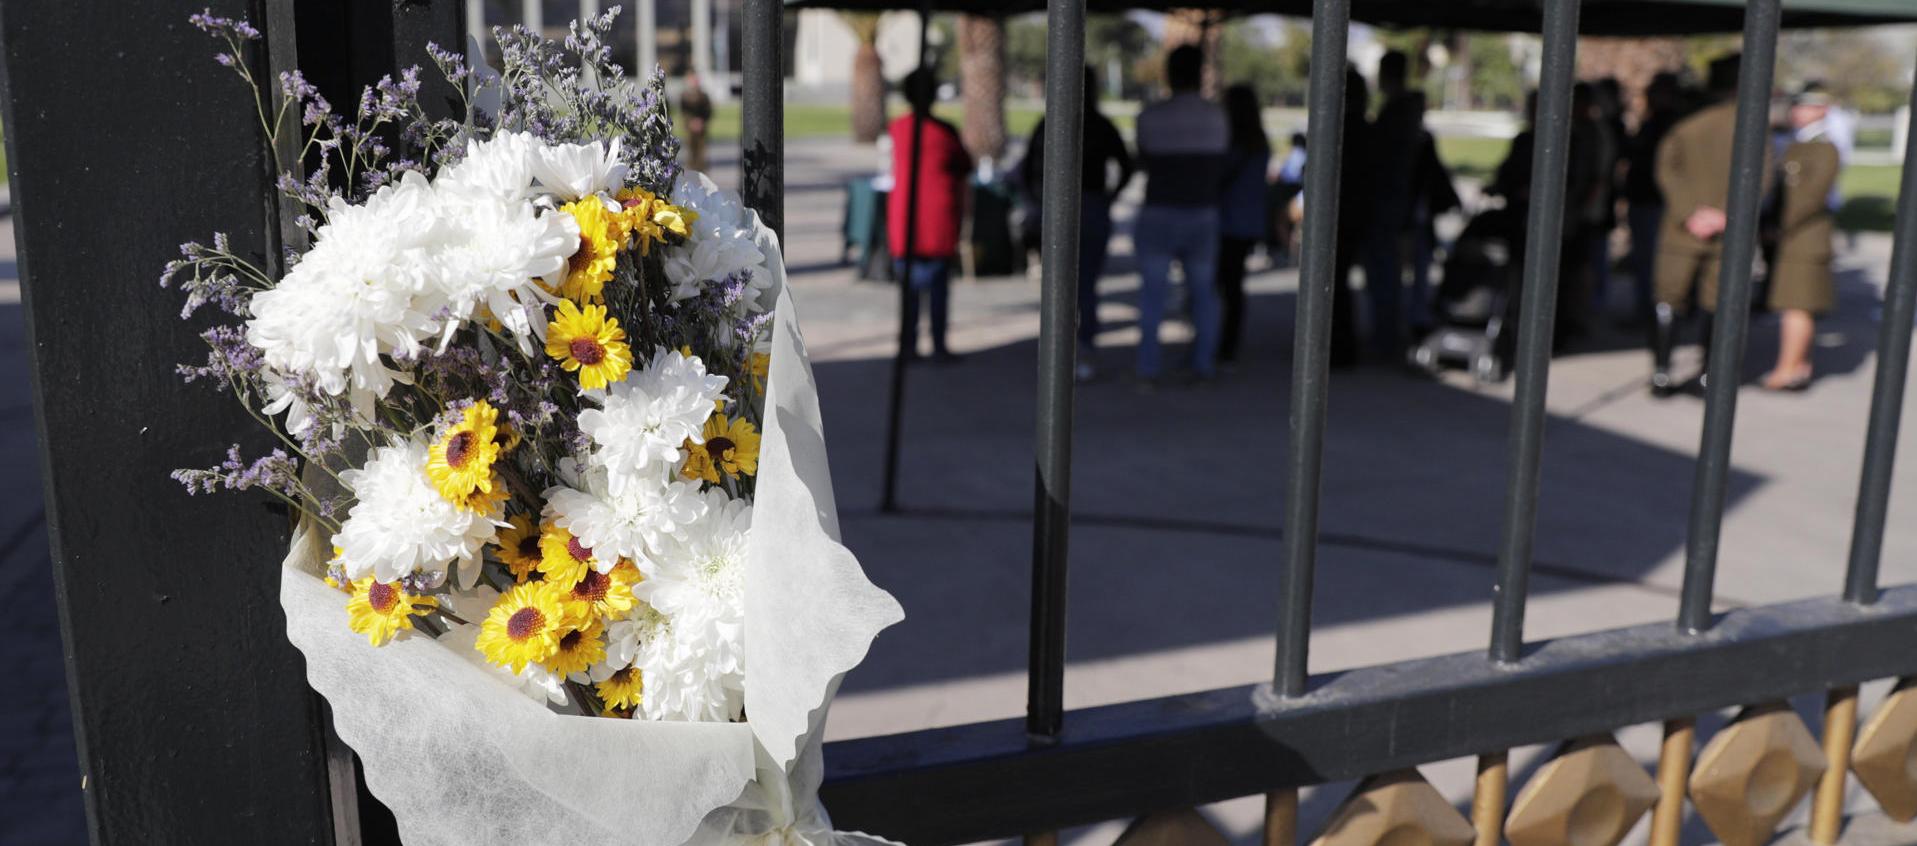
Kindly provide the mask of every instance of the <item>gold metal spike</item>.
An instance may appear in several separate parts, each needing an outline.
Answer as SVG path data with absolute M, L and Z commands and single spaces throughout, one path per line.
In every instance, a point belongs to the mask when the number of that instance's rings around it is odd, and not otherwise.
M 1474 828 L 1414 769 L 1378 775 L 1366 780 L 1340 806 L 1322 835 L 1313 842 L 1313 846 L 1375 846 L 1380 843 L 1395 846 L 1470 846 L 1474 839 Z
M 1825 766 L 1821 748 L 1794 712 L 1780 702 L 1747 709 L 1734 723 L 1716 734 L 1702 752 L 1690 781 L 1690 794 L 1700 816 L 1726 846 L 1760 846 L 1770 840 L 1777 826 L 1815 785 Z
M 1877 709 L 1861 731 L 1855 748 L 1851 767 L 1863 785 L 1879 803 L 1886 815 L 1900 822 L 1908 822 L 1917 816 L 1917 677 L 1904 679 Z
M 1115 846 L 1228 846 L 1229 840 L 1193 808 L 1174 811 L 1157 813 L 1136 819 L 1117 840 Z
M 1505 827 L 1506 838 L 1514 846 L 1615 846 L 1659 798 L 1658 786 L 1645 769 L 1620 748 L 1610 735 L 1600 735 L 1576 740 L 1530 779 L 1518 796 Z

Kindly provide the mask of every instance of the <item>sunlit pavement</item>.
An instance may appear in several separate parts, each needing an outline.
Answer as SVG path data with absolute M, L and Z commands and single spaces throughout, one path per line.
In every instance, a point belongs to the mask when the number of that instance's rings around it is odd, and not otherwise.
M 844 537 L 874 579 L 905 603 L 907 621 L 880 636 L 865 664 L 848 676 L 827 730 L 832 739 L 1015 716 L 1024 708 L 1036 383 L 1037 285 L 1023 277 L 955 283 L 952 346 L 967 357 L 956 366 L 917 365 L 907 372 L 898 514 L 878 511 L 897 291 L 838 266 L 843 180 L 871 169 L 874 150 L 826 141 L 788 144 L 787 257 L 821 392 Z M 1122 219 L 1102 311 L 1101 378 L 1077 390 L 1067 705 L 1078 707 L 1261 681 L 1270 672 L 1277 607 L 1294 272 L 1265 270 L 1252 277 L 1249 333 L 1241 367 L 1211 384 L 1142 393 L 1126 374 L 1136 334 L 1128 231 Z M 1481 389 L 1459 373 L 1434 381 L 1379 363 L 1332 378 L 1312 667 L 1318 672 L 1485 647 L 1507 459 L 1510 384 Z M 1528 637 L 1532 639 L 1668 619 L 1674 614 L 1702 406 L 1694 397 L 1655 402 L 1641 388 L 1649 364 L 1634 335 L 1609 331 L 1553 366 Z M 1841 251 L 1839 312 L 1820 329 L 1819 382 L 1804 396 L 1742 392 L 1718 584 L 1722 609 L 1833 592 L 1841 585 L 1874 359 L 1876 302 L 1889 252 L 1889 239 L 1869 236 Z M 47 552 L 17 287 L 0 280 L 0 472 L 12 484 L 0 510 L 0 612 L 13 622 L 0 657 L 9 685 L 0 703 L 0 843 L 66 844 L 84 839 Z M 1909 461 L 1899 468 L 1884 565 L 1887 584 L 1917 578 Z M 1208 808 L 1214 822 L 1240 842 L 1252 842 L 1261 806 L 1249 798 Z M 1423 768 L 1453 801 L 1467 800 L 1473 765 L 1457 760 Z M 1745 373 L 1755 377 L 1774 353 L 1775 322 L 1757 317 Z M 1320 826 L 1349 785 L 1307 792 L 1304 828 Z M 1640 726 L 1620 734 L 1626 748 L 1648 763 L 1655 755 L 1656 730 Z M 1544 749 L 1515 752 L 1513 786 L 1544 760 Z M 1108 843 L 1120 828 L 1112 824 L 1071 833 L 1071 843 Z M 11 221 L 0 223 L 0 268 L 14 276 Z M 716 173 L 722 184 L 737 184 L 728 161 Z M 1176 351 L 1186 336 L 1177 324 L 1167 331 Z M 1870 807 L 1853 783 L 1852 810 Z M 1709 841 L 1694 821 L 1686 840 Z M 1883 691 L 1866 688 L 1866 710 Z

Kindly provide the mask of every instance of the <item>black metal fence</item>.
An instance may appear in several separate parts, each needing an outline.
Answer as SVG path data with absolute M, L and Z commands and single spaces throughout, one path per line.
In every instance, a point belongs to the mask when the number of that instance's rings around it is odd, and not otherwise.
M 1521 640 L 1538 487 L 1579 0 L 1545 0 L 1544 53 L 1503 537 L 1489 650 L 1314 677 L 1306 674 L 1324 435 L 1349 0 L 1320 0 L 1313 6 L 1310 150 L 1287 462 L 1286 547 L 1276 619 L 1277 663 L 1270 683 L 1065 712 L 1063 705 L 1077 251 L 1053 248 L 1045 255 L 1039 371 L 1029 705 L 1027 717 L 829 744 L 824 798 L 838 826 L 928 845 L 1027 834 L 1257 794 L 1268 795 L 1268 844 L 1294 839 L 1297 787 L 1477 755 L 1496 787 L 1477 823 L 1494 841 L 1503 816 L 1503 750 L 1665 720 L 1668 737 L 1654 842 L 1672 842 L 1691 752 L 1691 715 L 1813 691 L 1831 691 L 1836 715 L 1862 681 L 1917 672 L 1917 586 L 1878 590 L 1877 577 L 1917 299 L 1917 171 L 1905 166 L 1850 560 L 1841 595 L 1712 616 L 1710 610 L 1751 284 L 1748 262 L 1724 262 L 1680 614 L 1674 622 L 1526 644 Z M 284 644 L 270 569 L 239 568 L 231 578 L 205 579 L 206 562 L 276 560 L 287 542 L 282 516 L 182 500 L 165 475 L 176 453 L 207 454 L 239 430 L 234 411 L 183 396 L 155 361 L 184 359 L 195 342 L 176 330 L 172 297 L 147 282 L 174 248 L 172 233 L 231 223 L 231 208 L 257 210 L 253 225 L 233 229 L 234 242 L 274 256 L 292 228 L 279 218 L 261 140 L 228 117 L 248 110 L 183 19 L 202 5 L 71 0 L 0 7 L 7 134 L 67 661 L 95 842 L 355 842 L 361 833 L 349 758 L 325 741 L 318 700 L 300 684 L 298 657 Z M 457 0 L 362 0 L 321 6 L 284 0 L 218 0 L 214 10 L 264 22 L 269 70 L 295 66 L 298 47 L 350 55 L 341 84 L 368 82 L 431 39 L 458 41 Z M 783 229 L 781 2 L 744 0 L 744 195 L 775 231 Z M 1747 7 L 1727 243 L 1732 255 L 1748 255 L 1754 242 L 1780 0 L 1752 0 Z M 1046 171 L 1079 173 L 1085 0 L 1050 1 Z M 1054 245 L 1078 240 L 1078 184 L 1046 179 L 1044 239 Z M 99 235 L 103 203 L 119 198 L 165 212 L 172 225 Z M 104 407 L 102 384 L 139 415 Z
M 1522 635 L 1535 528 L 1570 133 L 1580 0 L 1544 0 L 1543 64 L 1533 162 L 1504 522 L 1488 654 L 1457 655 L 1316 677 L 1306 675 L 1325 426 L 1349 0 L 1318 0 L 1313 5 L 1306 210 L 1291 389 L 1284 560 L 1276 625 L 1277 662 L 1272 683 L 1063 712 L 1064 627 L 1069 526 L 1076 250 L 1046 249 L 1042 290 L 1028 710 L 1024 718 L 828 744 L 825 799 L 838 825 L 925 845 L 1021 835 L 1041 841 L 1060 828 L 1266 793 L 1268 844 L 1294 839 L 1297 787 L 1476 755 L 1487 772 L 1475 822 L 1481 842 L 1497 842 L 1503 819 L 1505 750 L 1664 720 L 1667 734 L 1653 842 L 1674 843 L 1690 763 L 1693 714 L 1815 691 L 1832 691 L 1833 713 L 1853 716 L 1858 682 L 1917 672 L 1917 586 L 1878 591 L 1877 573 L 1917 295 L 1917 169 L 1905 168 L 1850 564 L 1840 596 L 1714 615 L 1710 612 L 1752 285 L 1750 261 L 1723 261 L 1679 615 L 1675 622 L 1526 644 Z M 1725 251 L 1749 257 L 1755 250 L 1780 0 L 1751 0 L 1746 7 Z M 1053 174 L 1078 172 L 1085 0 L 1049 0 L 1045 170 Z M 1050 178 L 1044 185 L 1044 244 L 1077 243 L 1080 185 Z M 781 99 L 780 78 L 754 75 L 746 80 L 747 107 Z M 1834 766 L 1840 786 L 1850 750 Z M 1833 812 L 1820 802 L 1820 825 Z

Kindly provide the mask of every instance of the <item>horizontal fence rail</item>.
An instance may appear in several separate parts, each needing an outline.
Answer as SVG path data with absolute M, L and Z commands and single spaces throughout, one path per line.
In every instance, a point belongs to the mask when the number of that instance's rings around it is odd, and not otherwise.
M 1056 746 L 1030 748 L 1022 718 L 827 743 L 823 799 L 837 828 L 882 835 L 918 845 L 960 843 L 1133 816 L 1540 743 L 1907 673 L 1917 666 L 1917 585 L 1885 589 L 1875 607 L 1865 608 L 1831 597 L 1732 612 L 1703 635 L 1685 634 L 1662 622 L 1539 643 L 1519 666 L 1499 666 L 1479 651 L 1318 676 L 1305 696 L 1281 700 L 1266 686 L 1230 688 L 1072 711 Z

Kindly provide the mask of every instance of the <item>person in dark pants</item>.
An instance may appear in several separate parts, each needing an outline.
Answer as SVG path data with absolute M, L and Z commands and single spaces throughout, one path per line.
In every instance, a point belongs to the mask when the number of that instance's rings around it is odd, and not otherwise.
M 1405 261 L 1403 242 L 1410 219 L 1418 139 L 1422 130 L 1422 107 L 1408 87 L 1409 58 L 1405 53 L 1396 50 L 1385 53 L 1378 63 L 1377 82 L 1383 101 L 1367 133 L 1376 154 L 1371 160 L 1372 214 L 1363 251 L 1366 293 L 1369 302 L 1371 342 L 1384 360 L 1394 360 L 1401 350 L 1404 318 L 1402 295 Z
M 1646 326 L 1650 324 L 1654 310 L 1652 288 L 1659 233 L 1665 210 L 1663 195 L 1657 185 L 1655 169 L 1658 146 L 1681 115 L 1681 89 L 1676 75 L 1667 72 L 1655 75 L 1646 90 L 1647 113 L 1626 145 L 1623 191 L 1630 234 L 1629 264 L 1633 279 L 1634 306 L 1633 323 Z
M 684 161 L 687 168 L 703 172 L 708 168 L 707 149 L 708 127 L 713 111 L 712 100 L 703 90 L 698 73 L 689 73 L 686 77 L 680 100 L 680 116 L 685 129 Z
M 901 344 L 907 359 L 916 359 L 921 296 L 930 299 L 930 334 L 935 361 L 956 361 L 946 344 L 950 273 L 956 256 L 972 163 L 954 126 L 931 115 L 937 88 L 936 76 L 923 68 L 908 75 L 902 87 L 912 112 L 893 121 L 889 128 L 895 186 L 888 196 L 888 238 L 900 284 L 905 286 L 905 319 L 901 327 Z M 907 259 L 908 221 L 912 187 L 913 123 L 919 124 L 919 158 L 917 176 L 916 226 L 911 229 L 910 263 Z
M 1224 98 L 1230 141 L 1221 206 L 1221 237 L 1217 281 L 1222 308 L 1222 322 L 1218 360 L 1227 364 L 1236 361 L 1245 318 L 1244 284 L 1247 260 L 1252 247 L 1268 232 L 1266 175 L 1270 159 L 1270 143 L 1263 129 L 1261 111 L 1254 88 L 1239 84 L 1226 90 Z
M 1376 147 L 1364 115 L 1369 93 L 1364 77 L 1353 67 L 1347 66 L 1345 110 L 1334 260 L 1332 316 L 1329 363 L 1333 368 L 1347 368 L 1357 364 L 1358 348 L 1354 295 L 1350 282 L 1351 271 L 1358 261 L 1372 218 L 1374 158 Z M 1324 157 L 1317 156 L 1306 167 L 1323 166 Z M 1314 212 L 1307 206 L 1304 213 L 1308 216 Z
M 1100 331 L 1097 285 L 1105 266 L 1112 226 L 1111 206 L 1135 173 L 1135 164 L 1117 128 L 1098 111 L 1096 77 L 1089 65 L 1085 71 L 1085 90 L 1081 158 L 1082 167 L 1077 339 L 1080 346 L 1075 378 L 1086 382 L 1096 377 L 1096 339 Z M 1020 170 L 1023 183 L 1034 196 L 1042 197 L 1044 137 L 1045 125 L 1042 118 L 1032 132 Z

